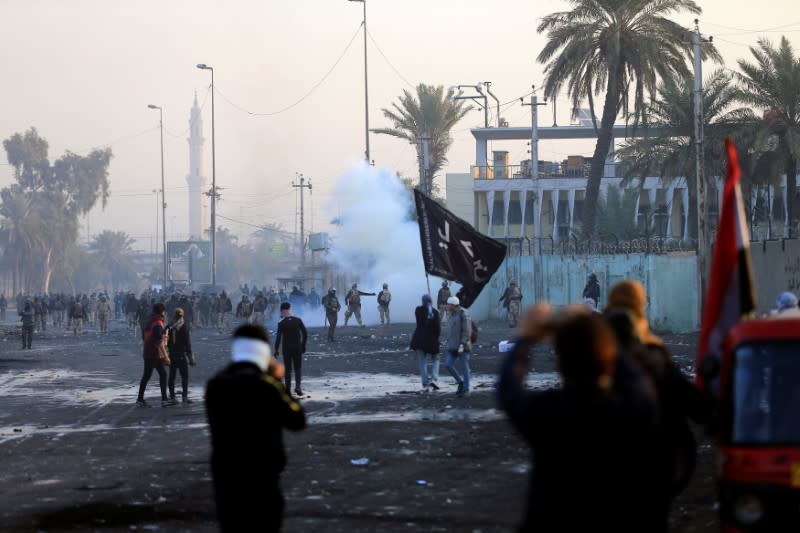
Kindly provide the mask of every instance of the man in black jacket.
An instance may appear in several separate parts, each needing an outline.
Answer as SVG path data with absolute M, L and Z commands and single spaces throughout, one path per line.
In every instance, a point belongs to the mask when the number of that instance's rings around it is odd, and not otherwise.
M 283 353 L 286 370 L 285 377 L 286 390 L 291 390 L 291 380 L 293 368 L 295 376 L 295 387 L 294 391 L 297 396 L 303 396 L 301 385 L 302 355 L 305 354 L 308 335 L 305 325 L 301 319 L 292 315 L 292 310 L 290 302 L 285 302 L 280 305 L 281 319 L 278 325 L 276 336 L 275 351 L 277 357 L 280 352 L 281 343 L 283 342 Z
M 282 438 L 283 428 L 297 431 L 305 428 L 306 422 L 303 408 L 288 395 L 280 381 L 284 368 L 271 357 L 268 334 L 262 326 L 246 324 L 234 331 L 232 347 L 232 363 L 209 381 L 206 390 L 205 403 L 212 440 L 211 469 L 213 477 L 218 518 L 222 532 L 257 531 L 279 532 L 282 523 L 284 500 L 280 487 L 280 474 L 286 465 L 286 456 Z
M 170 400 L 176 400 L 175 391 L 176 373 L 180 370 L 182 390 L 182 403 L 193 403 L 188 397 L 188 365 L 195 365 L 195 358 L 192 350 L 189 326 L 185 323 L 184 316 L 184 310 L 179 307 L 175 309 L 173 321 L 168 327 L 168 347 L 171 364 L 170 367 L 168 383 Z

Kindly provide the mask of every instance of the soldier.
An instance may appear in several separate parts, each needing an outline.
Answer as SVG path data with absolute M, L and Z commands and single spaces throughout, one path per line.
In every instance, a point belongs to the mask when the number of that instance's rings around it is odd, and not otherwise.
M 41 297 L 39 302 L 40 324 L 41 329 L 43 332 L 46 331 L 47 323 L 50 313 L 49 299 L 47 295 Z
M 389 307 L 391 300 L 391 294 L 387 283 L 383 283 L 383 290 L 378 295 L 377 299 L 381 325 L 384 325 L 384 319 L 387 326 L 390 325 L 390 311 Z
M 204 293 L 200 298 L 198 304 L 199 323 L 200 327 L 205 328 L 209 326 L 210 319 L 210 315 L 211 301 L 208 294 Z
M 448 313 L 449 309 L 447 304 L 447 300 L 452 296 L 452 294 L 447 281 L 443 281 L 442 286 L 438 292 L 437 301 L 437 306 L 439 311 L 440 317 L 442 321 L 446 321 L 449 317 Z
M 19 316 L 21 317 L 22 325 L 22 349 L 31 349 L 32 338 L 35 326 L 35 313 L 32 301 L 30 300 L 26 300 L 23 307 L 19 312 Z
M 263 294 L 259 291 L 257 294 L 253 303 L 253 313 L 254 311 L 253 323 L 264 327 L 265 321 L 265 314 L 267 307 L 267 303 L 266 299 Z
M 277 292 L 274 287 L 270 289 L 267 300 L 268 304 L 267 310 L 268 316 L 270 323 L 274 321 L 277 316 L 279 310 L 279 306 L 281 302 L 280 298 Z
M 108 333 L 108 324 L 112 311 L 110 303 L 104 294 L 101 294 L 96 310 L 97 315 L 97 319 L 99 323 L 100 333 Z
M 97 298 L 95 293 L 92 293 L 85 307 L 85 310 L 87 314 L 87 320 L 92 327 L 96 327 L 97 313 Z
M 354 283 L 345 298 L 345 303 L 347 307 L 345 314 L 345 320 L 344 325 L 347 326 L 349 318 L 355 314 L 356 320 L 360 327 L 364 327 L 361 316 L 361 296 L 374 296 L 376 293 L 366 293 L 359 290 L 356 283 Z
M 72 325 L 74 336 L 81 336 L 83 324 L 86 319 L 86 314 L 83 305 L 79 299 L 76 299 L 70 309 L 69 315 Z
M 326 296 L 322 298 L 322 304 L 324 307 L 328 324 L 328 341 L 335 342 L 334 335 L 338 320 L 338 313 L 341 308 L 339 301 L 336 295 L 336 288 L 330 288 Z
M 137 317 L 139 304 L 133 292 L 129 292 L 125 300 L 124 308 L 128 324 L 128 328 L 135 334 L 137 325 Z
M 243 295 L 241 301 L 237 306 L 236 315 L 237 319 L 239 319 L 240 323 L 249 323 L 253 311 L 253 307 L 247 295 Z
M 8 305 L 7 301 L 4 294 L 0 294 L 0 321 L 5 321 L 6 319 L 6 313 Z
M 503 302 L 503 306 L 507 311 L 507 317 L 511 328 L 515 327 L 519 321 L 520 305 L 522 298 L 522 294 L 514 279 L 511 279 L 503 295 L 499 300 Z
M 307 298 L 307 302 L 309 306 L 312 311 L 316 311 L 319 307 L 321 303 L 321 300 L 319 295 L 313 286 Z
M 32 302 L 32 306 L 34 314 L 34 331 L 43 331 L 42 326 L 42 310 L 40 302 L 38 297 L 34 297 Z
M 225 328 L 226 331 L 230 331 L 231 327 L 232 302 L 224 290 L 220 294 L 219 302 L 220 316 L 220 320 L 219 325 Z
M 599 309 L 600 286 L 599 282 L 595 273 L 591 273 L 588 278 L 587 283 L 583 291 L 582 295 L 584 299 L 589 299 L 593 300 L 595 309 Z

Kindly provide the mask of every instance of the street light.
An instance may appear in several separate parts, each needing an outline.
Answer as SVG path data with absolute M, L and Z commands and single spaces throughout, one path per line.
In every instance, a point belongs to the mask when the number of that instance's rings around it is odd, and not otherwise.
M 148 106 L 149 109 L 155 109 L 159 110 L 160 122 L 160 137 L 161 159 L 161 180 L 162 202 L 162 243 L 163 265 L 163 285 L 162 290 L 166 289 L 167 281 L 167 263 L 166 240 L 166 212 L 165 189 L 164 158 L 163 135 L 163 111 L 162 107 L 150 104 Z
M 215 116 L 214 93 L 214 71 L 213 67 L 201 63 L 196 65 L 197 69 L 208 70 L 211 72 L 211 93 L 212 115 L 212 179 L 211 202 L 211 230 L 212 252 L 212 286 L 216 291 L 216 226 L 215 222 L 216 214 L 216 199 L 217 195 L 215 171 Z
M 364 39 L 364 77 L 365 99 L 365 158 L 368 164 L 370 164 L 369 127 L 369 115 L 368 92 L 368 80 L 367 57 L 367 28 L 366 5 L 366 0 L 347 0 L 351 2 L 358 2 L 363 3 L 363 22 L 362 20 Z

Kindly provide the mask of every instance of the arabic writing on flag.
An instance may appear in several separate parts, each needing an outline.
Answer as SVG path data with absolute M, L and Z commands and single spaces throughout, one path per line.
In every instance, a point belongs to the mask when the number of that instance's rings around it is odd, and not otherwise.
M 461 305 L 467 308 L 472 304 L 504 260 L 506 253 L 506 245 L 480 233 L 467 223 L 419 191 L 414 190 L 418 217 L 423 259 L 426 273 L 462 284 Z
M 704 358 L 710 356 L 717 357 L 721 355 L 722 344 L 730 329 L 746 315 L 755 310 L 755 301 L 753 277 L 749 251 L 749 236 L 739 181 L 740 171 L 736 149 L 731 140 L 726 138 L 727 164 L 727 174 L 725 180 L 721 212 L 711 265 L 709 285 L 703 310 L 700 340 L 697 357 L 698 368 Z

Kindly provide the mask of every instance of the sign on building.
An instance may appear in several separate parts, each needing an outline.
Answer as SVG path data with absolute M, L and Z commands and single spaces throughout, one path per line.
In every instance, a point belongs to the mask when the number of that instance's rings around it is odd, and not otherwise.
M 176 241 L 167 243 L 168 267 L 168 273 L 169 281 L 174 283 L 201 284 L 211 283 L 212 261 L 212 246 L 210 241 Z
M 328 237 L 328 233 L 322 232 L 320 233 L 313 233 L 309 235 L 308 246 L 311 251 L 320 251 L 329 249 Z

